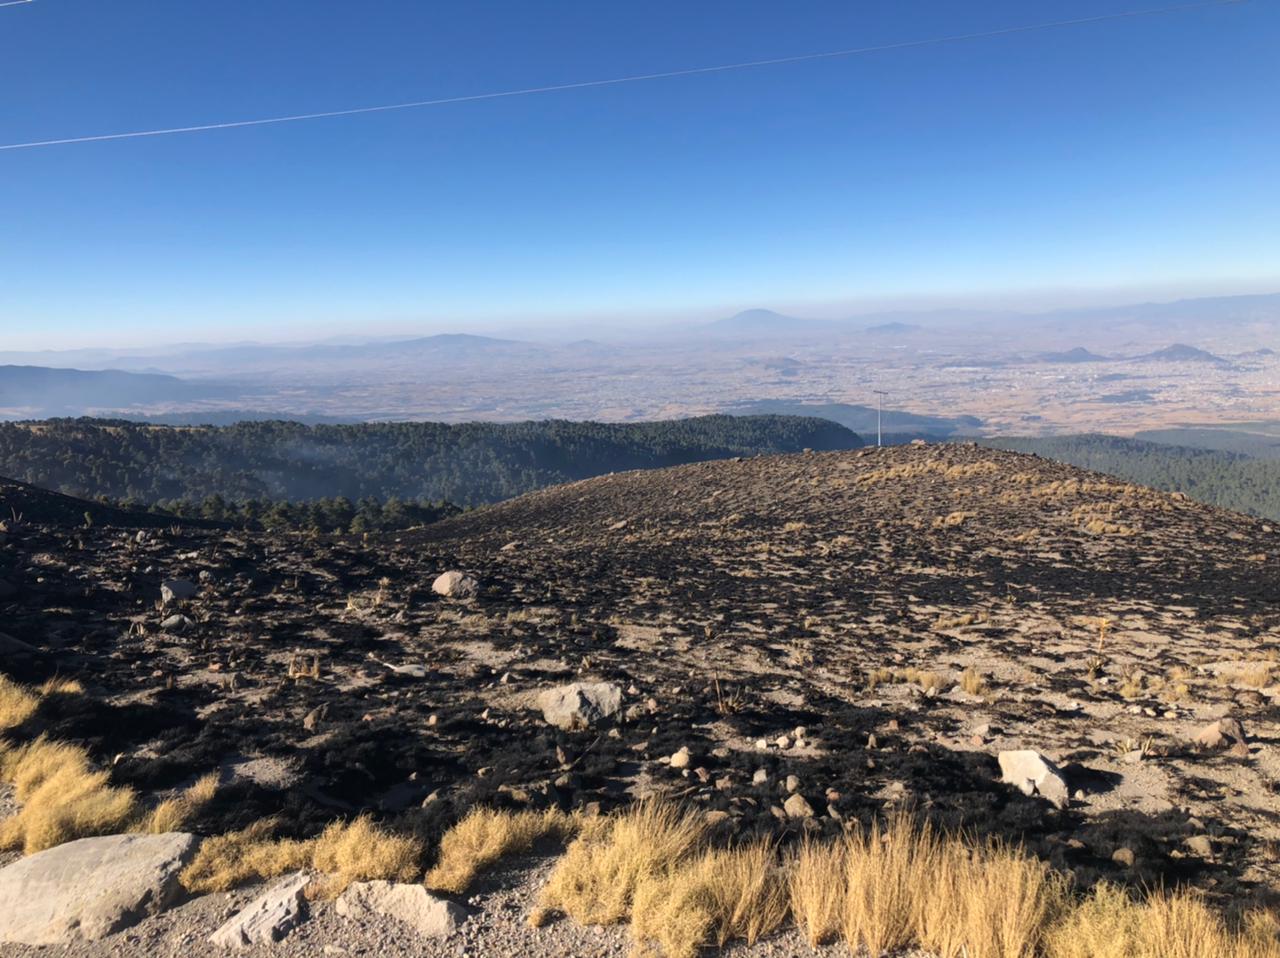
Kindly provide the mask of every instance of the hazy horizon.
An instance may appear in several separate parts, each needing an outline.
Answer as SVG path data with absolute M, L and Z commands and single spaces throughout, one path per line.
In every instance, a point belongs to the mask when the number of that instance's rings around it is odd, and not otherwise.
M 360 321 L 310 322 L 310 335 L 290 329 L 271 335 L 261 324 L 245 327 L 212 327 L 204 335 L 188 334 L 147 341 L 140 335 L 65 338 L 41 329 L 8 333 L 2 353 L 60 353 L 87 350 L 140 352 L 186 347 L 217 347 L 245 343 L 266 346 L 310 345 L 334 340 L 367 341 L 455 334 L 539 340 L 589 339 L 618 340 L 671 333 L 759 308 L 796 318 L 856 322 L 861 316 L 873 320 L 886 314 L 961 311 L 985 311 L 1032 315 L 1072 309 L 1104 308 L 1280 293 L 1280 278 L 1272 282 L 1206 284 L 1202 286 L 1028 291 L 933 297 L 891 297 L 830 302 L 792 301 L 757 303 L 740 302 L 694 308 L 610 313 L 603 309 L 574 316 L 550 316 L 534 313 L 522 317 L 406 320 L 381 322 Z

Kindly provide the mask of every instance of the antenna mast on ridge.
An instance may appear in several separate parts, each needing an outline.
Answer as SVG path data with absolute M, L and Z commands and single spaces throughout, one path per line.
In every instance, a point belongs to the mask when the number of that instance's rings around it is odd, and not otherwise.
M 872 390 L 877 396 L 877 447 L 882 447 L 882 406 L 883 398 L 888 392 L 881 390 Z

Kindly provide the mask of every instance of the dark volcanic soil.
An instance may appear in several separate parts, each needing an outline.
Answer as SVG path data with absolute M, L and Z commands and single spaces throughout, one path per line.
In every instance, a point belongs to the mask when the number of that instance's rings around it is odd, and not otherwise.
M 359 809 L 434 836 L 470 804 L 609 806 L 658 791 L 728 814 L 727 833 L 838 831 L 846 821 L 905 804 L 943 822 L 1016 839 L 1085 880 L 1192 881 L 1238 902 L 1275 883 L 1280 847 L 1276 628 L 1280 623 L 1280 536 L 1265 523 L 1035 458 L 965 446 L 930 446 L 750 459 L 609 476 L 540 492 L 397 537 L 340 539 L 177 527 L 137 532 L 96 520 L 91 529 L 53 522 L 9 522 L 0 553 L 0 578 L 17 588 L 0 602 L 3 631 L 38 651 L 8 645 L 2 670 L 24 680 L 74 675 L 91 691 L 83 706 L 60 715 L 39 714 L 20 735 L 47 730 L 85 742 L 119 782 L 159 793 L 221 768 L 225 785 L 199 830 L 217 832 L 278 811 L 299 835 Z M 607 679 L 624 687 L 627 718 L 613 727 L 570 733 L 547 727 L 529 701 L 541 688 L 578 678 Z M 1034 747 L 1064 765 L 1077 798 L 1062 812 L 998 783 L 996 753 Z M 1201 753 L 1188 744 L 1201 725 L 1230 713 L 1252 734 L 1248 754 Z M 480 598 L 459 603 L 431 593 L 434 576 L 456 567 L 482 582 Z M 202 584 L 195 600 L 160 609 L 159 582 L 176 575 Z M 817 813 L 806 821 L 779 817 L 789 774 Z M 665 759 L 684 745 L 694 753 L 689 769 L 674 770 Z M 160 625 L 176 611 L 193 621 L 185 629 Z M 1125 847 L 1134 864 L 1112 860 Z

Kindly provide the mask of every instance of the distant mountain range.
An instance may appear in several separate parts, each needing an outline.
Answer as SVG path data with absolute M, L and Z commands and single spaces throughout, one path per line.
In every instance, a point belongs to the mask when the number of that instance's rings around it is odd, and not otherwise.
M 121 409 L 140 405 L 217 398 L 233 394 L 224 386 L 192 383 L 170 375 L 125 372 L 113 370 L 92 371 L 32 366 L 0 365 L 0 415 L 7 411 L 17 416 L 36 417 L 76 414 L 85 409 Z

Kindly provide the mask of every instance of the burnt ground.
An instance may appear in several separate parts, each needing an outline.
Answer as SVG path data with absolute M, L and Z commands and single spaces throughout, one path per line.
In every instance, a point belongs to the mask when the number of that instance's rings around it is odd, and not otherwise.
M 225 785 L 197 829 L 212 834 L 279 812 L 288 831 L 309 835 L 334 817 L 371 809 L 388 822 L 433 836 L 474 803 L 611 807 L 656 792 L 723 813 L 725 834 L 837 832 L 848 822 L 907 806 L 944 824 L 1016 840 L 1088 883 L 1100 877 L 1143 884 L 1192 882 L 1235 904 L 1267 894 L 1280 876 L 1280 708 L 1280 534 L 1263 522 L 1017 453 L 948 445 L 746 459 L 608 476 L 551 489 L 397 536 L 337 538 L 173 526 L 136 532 L 127 513 L 82 526 L 84 509 L 41 511 L 38 497 L 1 533 L 0 578 L 16 588 L 0 601 L 0 631 L 30 647 L 5 644 L 2 670 L 28 682 L 57 674 L 81 679 L 90 694 L 57 714 L 38 714 L 17 736 L 48 732 L 85 743 L 116 779 L 158 796 L 219 768 Z M 613 726 L 568 733 L 547 726 L 529 702 L 541 688 L 582 677 L 622 685 L 626 717 Z M 1064 766 L 1076 799 L 1062 812 L 998 783 L 997 751 L 1034 747 Z M 1203 724 L 1230 713 L 1252 736 L 1247 755 L 1197 751 L 1189 742 Z M 431 593 L 434 576 L 457 567 L 482 582 L 480 597 L 460 603 Z M 197 598 L 161 609 L 159 581 L 179 575 L 201 583 Z M 780 817 L 788 774 L 817 813 L 808 821 Z M 684 745 L 694 754 L 689 769 L 674 770 L 665 759 Z M 176 611 L 192 620 L 184 629 L 161 626 Z M 803 726 L 803 744 L 776 745 Z

